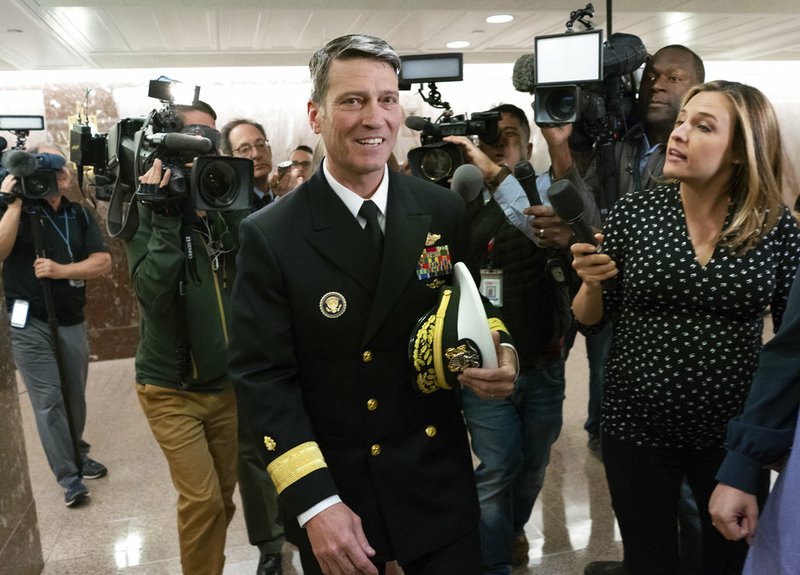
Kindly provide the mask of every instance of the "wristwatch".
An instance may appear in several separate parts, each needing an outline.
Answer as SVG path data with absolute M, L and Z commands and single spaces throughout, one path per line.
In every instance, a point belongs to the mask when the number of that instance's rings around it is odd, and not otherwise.
M 500 170 L 496 175 L 486 182 L 487 188 L 492 192 L 498 188 L 499 186 L 511 172 L 510 168 L 505 164 L 501 164 Z

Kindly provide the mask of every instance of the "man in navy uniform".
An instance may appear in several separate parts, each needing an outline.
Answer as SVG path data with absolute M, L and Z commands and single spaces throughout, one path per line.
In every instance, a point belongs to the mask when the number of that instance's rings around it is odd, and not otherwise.
M 334 39 L 314 55 L 310 63 L 313 86 L 308 112 L 311 128 L 322 136 L 328 155 L 311 179 L 275 205 L 246 219 L 240 229 L 241 249 L 234 293 L 229 366 L 241 409 L 247 412 L 284 510 L 286 537 L 299 546 L 304 573 L 384 573 L 386 563 L 397 559 L 407 575 L 480 574 L 477 497 L 470 453 L 457 389 L 438 389 L 426 394 L 419 391 L 408 357 L 408 343 L 418 319 L 436 305 L 440 287 L 452 280 L 453 265 L 463 260 L 474 273 L 465 205 L 454 192 L 386 169 L 402 118 L 398 89 L 399 57 L 385 41 L 370 36 L 352 35 Z M 510 395 L 517 374 L 516 353 L 495 334 L 499 368 L 467 368 L 457 379 L 489 402 Z M 506 330 L 488 303 L 489 326 L 501 333 Z

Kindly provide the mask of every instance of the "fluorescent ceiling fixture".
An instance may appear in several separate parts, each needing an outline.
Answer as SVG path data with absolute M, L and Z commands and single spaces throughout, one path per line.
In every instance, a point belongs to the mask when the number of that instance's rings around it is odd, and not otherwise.
M 466 48 L 470 46 L 470 42 L 468 41 L 463 40 L 459 41 L 452 41 L 447 43 L 445 47 L 452 49 L 461 49 Z
M 496 15 L 493 15 L 486 18 L 485 22 L 492 24 L 500 24 L 509 22 L 513 20 L 514 16 L 507 14 L 500 14 Z

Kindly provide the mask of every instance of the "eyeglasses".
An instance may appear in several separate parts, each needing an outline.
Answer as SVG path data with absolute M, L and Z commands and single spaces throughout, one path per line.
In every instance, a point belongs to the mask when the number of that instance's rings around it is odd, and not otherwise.
M 234 155 L 239 156 L 248 156 L 254 148 L 258 152 L 262 152 L 271 148 L 268 140 L 261 139 L 257 141 L 253 144 L 244 144 L 233 150 Z
M 293 167 L 304 167 L 302 168 L 310 167 L 312 163 L 311 161 L 292 161 L 291 163 Z

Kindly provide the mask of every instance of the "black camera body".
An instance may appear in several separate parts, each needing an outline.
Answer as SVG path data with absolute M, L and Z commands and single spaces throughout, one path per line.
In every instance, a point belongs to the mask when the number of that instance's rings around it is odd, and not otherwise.
M 410 89 L 412 83 L 427 83 L 429 94 L 425 96 L 421 85 L 418 91 L 423 100 L 433 107 L 443 109 L 442 115 L 434 122 L 427 118 L 408 116 L 405 123 L 408 128 L 421 132 L 421 146 L 409 151 L 407 157 L 411 172 L 415 176 L 448 187 L 455 170 L 466 162 L 460 146 L 442 140 L 448 136 L 478 136 L 483 142 L 494 143 L 500 136 L 499 123 L 501 114 L 495 111 L 477 112 L 468 117 L 464 115 L 454 115 L 448 103 L 441 100 L 441 95 L 436 86 L 436 82 L 463 81 L 463 53 L 432 54 L 401 56 L 400 85 Z
M 636 86 L 632 74 L 646 62 L 647 53 L 641 39 L 634 35 L 618 33 L 612 34 L 605 43 L 602 39 L 602 30 L 592 29 L 590 23 L 580 19 L 590 29 L 580 32 L 570 30 L 566 33 L 536 37 L 532 80 L 519 77 L 515 67 L 515 88 L 532 84 L 534 120 L 538 125 L 574 124 L 576 129 L 589 136 L 591 140 L 601 143 L 619 139 L 623 136 L 634 113 L 636 100 Z M 593 15 L 590 3 L 585 10 L 572 13 L 573 18 Z M 524 74 L 524 63 L 518 74 Z
M 59 193 L 56 174 L 66 163 L 60 155 L 46 153 L 30 154 L 25 151 L 26 140 L 30 130 L 44 130 L 44 116 L 3 115 L 0 118 L 0 129 L 12 132 L 16 137 L 17 141 L 15 146 L 9 150 L 4 150 L 6 143 L 4 138 L 0 150 L 0 183 L 9 174 L 15 175 L 18 181 L 11 192 L 11 196 L 25 200 L 33 200 L 42 199 Z
M 17 183 L 12 190 L 12 195 L 18 198 L 32 200 L 43 199 L 47 197 L 55 195 L 58 191 L 58 187 L 55 172 L 47 170 L 38 170 L 30 175 L 20 177 Z M 0 182 L 4 179 L 7 174 L 7 170 L 0 168 Z
M 421 146 L 408 151 L 408 160 L 412 175 L 449 187 L 449 181 L 457 168 L 466 162 L 461 146 L 443 141 L 444 137 L 453 135 L 464 136 L 477 136 L 483 141 L 491 144 L 497 141 L 500 135 L 499 124 L 501 113 L 496 111 L 474 112 L 468 119 L 463 115 L 454 116 L 445 114 L 438 122 L 434 123 L 427 118 L 409 117 L 406 121 L 407 127 L 421 131 Z
M 173 97 L 170 89 L 176 86 L 172 81 L 156 80 L 150 82 L 149 95 L 162 101 L 165 105 L 161 110 L 154 110 L 146 117 L 121 119 L 107 134 L 91 134 L 87 126 L 77 125 L 72 128 L 71 160 L 78 164 L 79 174 L 87 166 L 93 166 L 95 175 L 95 198 L 110 201 L 108 224 L 110 236 L 129 239 L 135 231 L 136 221 L 129 223 L 130 218 L 136 218 L 129 206 L 135 201 L 155 206 L 186 202 L 195 209 L 231 211 L 249 209 L 252 201 L 253 177 L 253 163 L 247 159 L 216 156 L 213 141 L 194 130 L 184 134 L 178 115 L 179 106 L 196 106 L 200 88 L 195 86 L 189 102 L 181 103 Z M 149 170 L 156 159 L 161 160 L 163 170 L 169 169 L 171 174 L 168 185 L 163 188 L 157 187 L 153 193 L 139 187 L 139 178 Z

